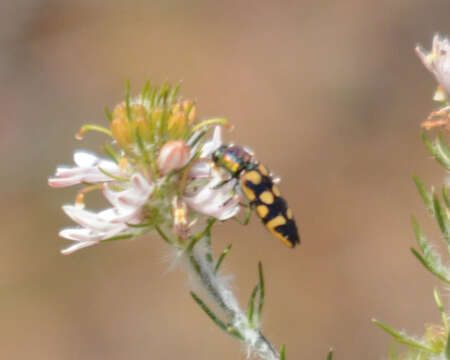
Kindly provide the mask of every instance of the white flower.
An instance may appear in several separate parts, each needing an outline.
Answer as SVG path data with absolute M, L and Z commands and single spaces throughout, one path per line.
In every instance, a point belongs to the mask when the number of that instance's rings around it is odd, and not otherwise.
M 127 224 L 138 224 L 141 220 L 142 206 L 147 202 L 151 195 L 153 190 L 153 185 L 148 182 L 141 174 L 138 173 L 131 176 L 130 181 L 125 183 L 127 186 L 123 191 L 112 191 L 109 186 L 105 184 L 103 194 L 110 203 L 113 206 L 97 213 L 86 210 L 78 206 L 69 205 L 63 206 L 63 210 L 70 218 L 82 227 L 65 229 L 60 232 L 60 236 L 76 242 L 75 244 L 63 250 L 62 254 L 69 254 L 82 248 L 97 244 L 101 241 L 120 235 L 133 235 L 133 229 L 129 228 Z
M 450 43 L 448 38 L 443 38 L 436 34 L 433 38 L 432 47 L 431 52 L 427 52 L 420 46 L 416 46 L 416 52 L 427 69 L 432 72 L 438 82 L 443 88 L 448 97 L 450 94 Z
M 80 150 L 75 152 L 73 157 L 74 161 L 77 166 L 72 168 L 64 167 L 58 167 L 56 170 L 55 177 L 49 178 L 47 183 L 52 187 L 57 188 L 70 186 L 82 183 L 83 182 L 95 183 L 112 181 L 113 179 L 101 171 L 100 168 L 114 175 L 120 175 L 120 170 L 117 164 L 112 161 L 98 158 L 97 156 L 89 152 Z
M 210 157 L 222 144 L 222 138 L 221 127 L 217 126 L 214 131 L 212 139 L 203 145 L 200 158 L 205 158 L 209 160 L 208 162 L 198 162 L 192 166 L 189 175 L 191 181 L 190 186 L 191 190 L 186 191 L 184 200 L 191 209 L 203 214 L 214 217 L 220 220 L 225 220 L 235 216 L 240 211 L 240 197 L 236 190 L 236 181 L 234 178 L 225 184 L 222 183 L 230 176 L 219 169 L 216 168 L 211 161 Z M 199 180 L 208 182 L 197 187 L 194 186 Z

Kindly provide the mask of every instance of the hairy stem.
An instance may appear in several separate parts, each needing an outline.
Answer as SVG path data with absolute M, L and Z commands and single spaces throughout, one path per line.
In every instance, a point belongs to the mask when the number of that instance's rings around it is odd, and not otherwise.
M 236 298 L 225 282 L 218 277 L 215 271 L 215 267 L 213 263 L 209 261 L 207 255 L 211 253 L 210 241 L 207 236 L 202 238 L 199 245 L 192 248 L 191 251 L 185 253 L 189 264 L 189 269 L 192 270 L 193 275 L 199 282 L 216 306 L 222 310 L 230 326 L 230 332 L 237 334 L 245 345 L 249 355 L 255 355 L 263 360 L 279 360 L 280 356 L 275 348 L 261 332 L 257 327 L 253 326 L 249 323 L 247 315 L 241 309 Z

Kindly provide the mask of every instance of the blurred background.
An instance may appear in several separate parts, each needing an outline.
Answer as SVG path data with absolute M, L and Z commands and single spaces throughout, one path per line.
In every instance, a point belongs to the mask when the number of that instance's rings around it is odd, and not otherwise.
M 130 78 L 133 90 L 140 90 L 146 80 L 183 82 L 182 95 L 197 100 L 200 117 L 225 116 L 236 126 L 228 138 L 236 143 L 248 145 L 269 168 L 282 177 L 281 189 L 294 211 L 304 242 L 293 252 L 274 239 L 254 217 L 247 229 L 232 221 L 215 229 L 215 248 L 220 251 L 232 241 L 234 247 L 226 263 L 226 271 L 235 275 L 234 287 L 243 305 L 257 279 L 257 261 L 265 264 L 267 290 L 264 332 L 276 345 L 287 344 L 288 359 L 324 359 L 329 347 L 335 347 L 337 359 L 386 359 L 391 339 L 370 322 L 372 316 L 420 335 L 425 322 L 440 321 L 432 296 L 434 280 L 413 257 L 408 248 L 415 245 L 409 215 L 417 215 L 429 235 L 436 233 L 410 178 L 417 172 L 427 184 L 441 185 L 446 174 L 430 157 L 421 142 L 419 124 L 433 108 L 434 80 L 412 51 L 418 41 L 429 49 L 434 32 L 450 34 L 450 2 L 442 0 L 254 1 L 97 1 L 19 0 L 2 2 L 0 17 L 0 152 L 3 163 L 1 171 L 0 208 L 2 235 L 0 257 L 0 359 L 110 359 L 243 359 L 246 355 L 234 340 L 221 333 L 190 298 L 185 274 L 179 269 L 168 271 L 169 252 L 162 240 L 149 237 L 97 246 L 65 257 L 58 252 L 69 243 L 57 237 L 59 229 L 71 224 L 59 207 L 74 200 L 75 188 L 52 190 L 46 184 L 58 163 L 72 164 L 72 150 L 84 147 L 100 152 L 103 136 L 89 133 L 81 144 L 73 136 L 84 122 L 106 124 L 103 107 L 112 107 L 123 98 L 125 80 Z

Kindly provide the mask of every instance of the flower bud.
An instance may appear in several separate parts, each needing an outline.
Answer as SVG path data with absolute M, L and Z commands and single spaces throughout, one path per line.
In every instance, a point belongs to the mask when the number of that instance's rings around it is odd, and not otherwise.
M 112 118 L 114 119 L 119 118 L 123 119 L 127 119 L 126 106 L 125 102 L 122 102 L 115 106 L 112 113 Z
M 432 347 L 432 348 L 438 352 L 442 351 L 445 345 L 447 339 L 447 335 L 445 330 L 443 326 L 434 324 L 426 324 L 425 327 L 425 339 L 426 343 Z
M 182 105 L 184 112 L 190 111 L 188 112 L 190 113 L 186 114 L 188 118 L 188 121 L 190 125 L 194 123 L 195 122 L 196 112 L 196 106 L 193 102 L 188 100 L 184 100 L 182 103 Z
M 187 128 L 187 120 L 183 113 L 177 112 L 179 113 L 176 113 L 172 114 L 168 120 L 168 131 L 171 137 L 175 138 L 179 138 L 183 135 Z
M 188 161 L 190 157 L 190 148 L 181 139 L 176 141 L 169 141 L 161 148 L 157 162 L 158 168 L 163 176 L 174 170 L 177 170 L 183 167 Z
M 136 119 L 136 123 L 138 128 L 139 134 L 143 140 L 148 141 L 146 142 L 151 142 L 152 138 L 152 134 L 153 132 L 148 121 L 144 118 L 143 117 L 139 117 Z
M 126 119 L 122 117 L 123 118 L 116 118 L 112 121 L 111 126 L 112 133 L 119 146 L 124 149 L 128 148 L 132 141 L 132 138 L 130 129 L 130 125 Z

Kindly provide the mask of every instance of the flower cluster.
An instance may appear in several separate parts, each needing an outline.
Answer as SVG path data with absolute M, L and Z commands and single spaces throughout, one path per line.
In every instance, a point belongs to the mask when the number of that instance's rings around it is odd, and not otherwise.
M 211 155 L 222 143 L 222 126 L 227 125 L 227 121 L 220 118 L 198 121 L 196 114 L 196 105 L 191 101 L 178 98 L 178 87 L 163 86 L 157 89 L 146 85 L 139 96 L 132 98 L 127 93 L 125 101 L 116 106 L 112 112 L 107 111 L 109 128 L 96 125 L 84 125 L 76 136 L 80 140 L 86 131 L 100 131 L 111 138 L 102 148 L 108 158 L 101 158 L 89 151 L 75 151 L 74 156 L 75 167 L 58 167 L 54 176 L 48 179 L 49 186 L 57 188 L 78 185 L 83 185 L 76 198 L 75 204 L 63 206 L 63 211 L 80 226 L 62 230 L 59 235 L 76 243 L 61 252 L 68 254 L 101 241 L 108 241 L 133 237 L 149 231 L 156 231 L 168 241 L 181 245 L 189 238 L 195 225 L 208 217 L 225 220 L 235 216 L 240 211 L 239 196 L 233 189 L 233 181 L 224 186 L 217 187 L 224 179 L 225 174 L 211 164 Z M 92 190 L 100 190 L 110 205 L 98 213 L 84 209 L 84 196 Z M 207 142 L 204 138 L 210 128 L 214 128 L 212 137 Z M 174 236 L 163 235 L 170 230 Z
M 419 337 L 409 335 L 404 331 L 399 331 L 377 320 L 373 320 L 377 325 L 391 335 L 396 342 L 407 345 L 407 352 L 390 351 L 389 358 L 395 360 L 423 360 L 450 359 L 449 322 L 448 312 L 437 288 L 434 293 L 434 299 L 441 318 L 441 324 L 425 324 L 425 333 Z M 432 73 L 439 84 L 433 99 L 442 104 L 440 109 L 431 113 L 426 121 L 421 126 L 427 130 L 437 127 L 442 127 L 446 130 L 450 130 L 450 40 L 435 34 L 431 51 L 427 52 L 418 45 L 416 52 L 428 70 Z M 433 187 L 427 189 L 423 182 L 415 175 L 414 180 L 418 191 L 430 215 L 436 222 L 441 232 L 441 238 L 446 240 L 447 250 L 450 251 L 449 243 L 450 225 L 450 205 L 448 184 L 444 184 L 439 190 Z M 412 223 L 417 242 L 418 248 L 411 248 L 412 253 L 427 270 L 438 279 L 446 284 L 448 289 L 450 282 L 450 269 L 442 259 L 441 251 L 428 240 L 418 221 L 413 218 Z M 423 133 L 422 137 L 425 145 L 437 162 L 444 167 L 446 171 L 450 171 L 450 150 L 445 137 L 441 133 L 432 141 L 427 134 Z
M 431 51 L 429 53 L 420 46 L 416 46 L 416 52 L 419 57 L 427 69 L 432 73 L 439 84 L 434 96 L 434 100 L 442 103 L 442 107 L 438 110 L 433 112 L 429 115 L 427 120 L 422 123 L 422 127 L 428 130 L 435 127 L 444 127 L 450 131 L 450 118 L 449 114 L 450 106 L 449 100 L 450 94 L 450 42 L 448 38 L 441 37 L 438 33 L 433 38 Z

